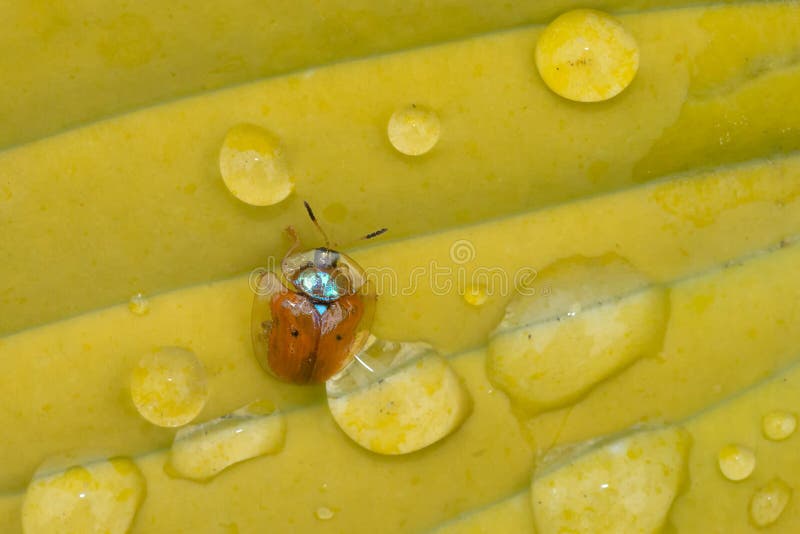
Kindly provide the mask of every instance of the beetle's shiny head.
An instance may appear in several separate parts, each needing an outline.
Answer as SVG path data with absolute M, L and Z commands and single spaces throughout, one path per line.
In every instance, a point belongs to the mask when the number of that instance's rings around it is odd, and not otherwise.
M 294 254 L 286 258 L 282 264 L 282 271 L 285 279 L 299 292 L 318 302 L 332 302 L 346 295 L 356 293 L 364 283 L 364 274 L 360 267 L 349 257 L 335 250 L 325 247 L 321 247 L 312 250 Z

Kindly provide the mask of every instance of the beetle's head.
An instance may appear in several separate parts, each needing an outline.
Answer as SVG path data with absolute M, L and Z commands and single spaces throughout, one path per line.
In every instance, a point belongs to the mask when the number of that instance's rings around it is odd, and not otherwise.
M 325 247 L 315 249 L 290 255 L 282 263 L 282 272 L 285 279 L 299 292 L 306 295 L 315 301 L 326 302 L 331 302 L 345 295 L 356 293 L 362 286 L 364 282 L 364 274 L 360 267 L 349 257 L 335 250 Z

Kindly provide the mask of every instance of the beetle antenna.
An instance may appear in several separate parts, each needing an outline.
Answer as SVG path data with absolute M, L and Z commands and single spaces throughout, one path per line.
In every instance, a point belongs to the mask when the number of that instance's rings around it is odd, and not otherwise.
M 322 235 L 324 239 L 326 247 L 330 248 L 330 241 L 327 235 L 319 223 L 312 209 L 307 201 L 303 201 L 304 205 L 311 220 L 318 230 Z
M 378 230 L 371 232 L 360 238 L 366 240 L 374 238 L 383 234 L 389 230 L 385 227 Z
M 379 236 L 383 234 L 388 231 L 388 228 L 381 228 L 381 229 L 371 232 L 355 240 L 350 241 L 346 243 L 346 246 L 352 245 L 355 241 L 368 240 Z

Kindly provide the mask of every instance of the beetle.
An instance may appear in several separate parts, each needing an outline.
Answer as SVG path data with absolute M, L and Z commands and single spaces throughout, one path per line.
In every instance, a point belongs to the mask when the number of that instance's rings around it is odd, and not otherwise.
M 256 280 L 251 322 L 251 334 L 254 354 L 263 368 L 281 380 L 297 384 L 316 384 L 324 382 L 346 367 L 367 341 L 376 299 L 362 269 L 352 258 L 330 247 L 328 239 L 309 204 L 303 202 L 309 217 L 326 241 L 324 246 L 300 252 L 300 241 L 297 233 L 291 225 L 285 230 L 293 242 L 280 264 L 280 276 L 272 271 L 262 272 Z M 382 234 L 388 229 L 383 228 L 362 237 L 369 240 Z

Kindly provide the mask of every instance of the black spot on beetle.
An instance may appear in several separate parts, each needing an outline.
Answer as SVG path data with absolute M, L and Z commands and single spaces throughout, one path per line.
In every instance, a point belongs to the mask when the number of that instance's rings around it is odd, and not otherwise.
M 336 336 L 335 336 L 337 341 L 338 341 L 342 340 L 342 336 L 340 334 L 336 334 Z
M 299 331 L 293 328 L 292 328 L 290 332 L 291 336 L 294 337 L 298 337 L 299 333 Z

